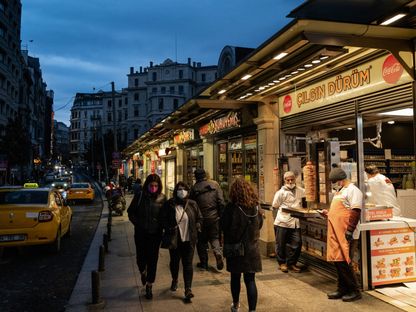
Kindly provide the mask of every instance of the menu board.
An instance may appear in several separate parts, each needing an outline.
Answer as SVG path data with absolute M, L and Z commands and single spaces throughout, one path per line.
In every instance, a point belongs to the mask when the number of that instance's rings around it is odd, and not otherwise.
M 371 260 L 372 286 L 376 286 L 380 285 L 416 281 L 416 271 L 415 258 L 416 254 L 415 241 L 415 234 L 413 229 L 407 227 L 407 228 L 388 229 L 380 230 L 370 230 L 371 252 Z

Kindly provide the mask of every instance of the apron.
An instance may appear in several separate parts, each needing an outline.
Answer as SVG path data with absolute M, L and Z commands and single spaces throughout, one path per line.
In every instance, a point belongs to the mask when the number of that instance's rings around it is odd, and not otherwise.
M 349 254 L 350 247 L 348 242 L 345 237 L 345 232 L 347 231 L 348 223 L 350 215 L 350 211 L 343 203 L 343 198 L 338 191 L 334 197 L 331 203 L 330 208 L 328 214 L 328 221 L 327 244 L 327 261 L 335 262 L 344 261 L 350 264 L 351 260 Z

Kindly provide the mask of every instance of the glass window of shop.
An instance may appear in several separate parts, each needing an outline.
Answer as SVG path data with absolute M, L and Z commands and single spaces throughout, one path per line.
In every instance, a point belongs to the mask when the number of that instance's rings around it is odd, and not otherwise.
M 235 178 L 243 178 L 252 183 L 257 188 L 258 179 L 257 174 L 257 139 L 256 135 L 250 135 L 252 136 L 234 138 L 227 141 L 221 141 L 217 142 L 216 147 L 217 151 L 216 155 L 218 155 L 216 160 L 217 164 L 217 168 L 216 177 L 224 193 L 224 196 L 227 200 L 229 186 Z
M 185 163 L 186 173 L 185 178 L 187 183 L 191 186 L 195 183 L 194 171 L 198 168 L 203 168 L 203 148 L 202 144 L 200 145 L 189 148 L 188 147 L 185 151 Z

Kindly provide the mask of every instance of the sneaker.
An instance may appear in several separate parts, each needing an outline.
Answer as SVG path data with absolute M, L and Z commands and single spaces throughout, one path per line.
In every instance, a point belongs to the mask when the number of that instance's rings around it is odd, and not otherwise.
M 147 276 L 146 272 L 141 272 L 141 281 L 143 286 L 146 285 L 147 280 Z
M 171 286 L 170 289 L 172 291 L 176 291 L 178 287 L 178 281 L 176 280 L 172 280 Z
M 194 293 L 193 295 L 191 288 L 187 288 L 185 291 L 185 299 L 190 299 L 194 297 Z
M 233 302 L 231 305 L 231 312 L 239 312 L 240 305 L 239 302 L 236 306 Z
M 152 286 L 150 285 L 146 285 L 146 289 L 145 298 L 150 300 L 151 299 L 153 298 L 152 290 Z
M 295 273 L 299 273 L 301 272 L 301 268 L 297 267 L 299 266 L 294 265 L 290 265 L 289 268 L 289 270 Z
M 217 265 L 216 266 L 218 270 L 222 270 L 224 266 L 223 258 L 221 254 L 216 254 L 215 256 Z
M 284 263 L 279 265 L 279 269 L 283 272 L 286 273 L 288 272 L 288 268 L 287 264 Z

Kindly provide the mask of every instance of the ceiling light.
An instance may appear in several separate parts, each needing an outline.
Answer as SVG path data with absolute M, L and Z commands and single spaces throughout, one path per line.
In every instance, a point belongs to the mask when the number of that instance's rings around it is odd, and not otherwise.
M 291 72 L 292 75 L 294 75 L 298 73 L 298 71 L 295 71 Z
M 240 79 L 242 80 L 246 80 L 252 77 L 252 75 L 251 74 L 247 74 Z
M 271 82 L 267 84 L 270 86 L 272 86 L 276 84 L 272 82 Z
M 273 82 L 277 84 L 278 83 L 280 83 L 280 81 L 278 80 L 273 80 Z
M 325 55 L 324 55 L 320 57 L 320 60 L 324 60 L 329 58 L 329 56 Z
M 391 24 L 400 19 L 404 17 L 407 14 L 401 13 L 399 14 L 398 14 L 386 20 L 379 25 L 387 25 Z
M 223 89 L 219 91 L 218 94 L 222 94 L 226 92 L 226 91 L 227 90 Z
M 304 71 L 306 69 L 302 68 L 299 68 L 296 70 L 300 71 Z
M 280 53 L 274 57 L 275 60 L 279 60 L 283 58 L 289 54 L 286 52 L 282 52 Z
M 318 64 L 322 61 L 318 59 L 314 60 L 311 62 L 314 64 Z
M 278 78 L 280 79 L 278 80 L 282 81 L 286 79 L 285 77 Z
M 247 93 L 246 96 L 250 96 L 254 94 L 252 93 Z
M 286 76 L 285 74 L 285 78 L 288 78 L 292 76 L 291 74 L 287 74 Z
M 413 109 L 411 108 L 403 108 L 405 109 L 401 109 L 387 112 L 380 113 L 380 115 L 398 116 L 402 116 L 409 117 L 413 116 Z
M 259 90 L 264 90 L 265 88 L 266 87 L 263 86 L 259 87 Z
M 392 125 L 396 123 L 395 122 L 394 120 L 390 120 L 392 121 L 388 121 L 387 123 Z
M 309 68 L 313 66 L 313 65 L 309 63 L 304 65 L 305 68 Z
M 261 90 L 259 89 L 255 89 L 254 92 L 259 92 Z
M 348 127 L 347 130 L 352 130 L 352 128 L 350 127 Z

